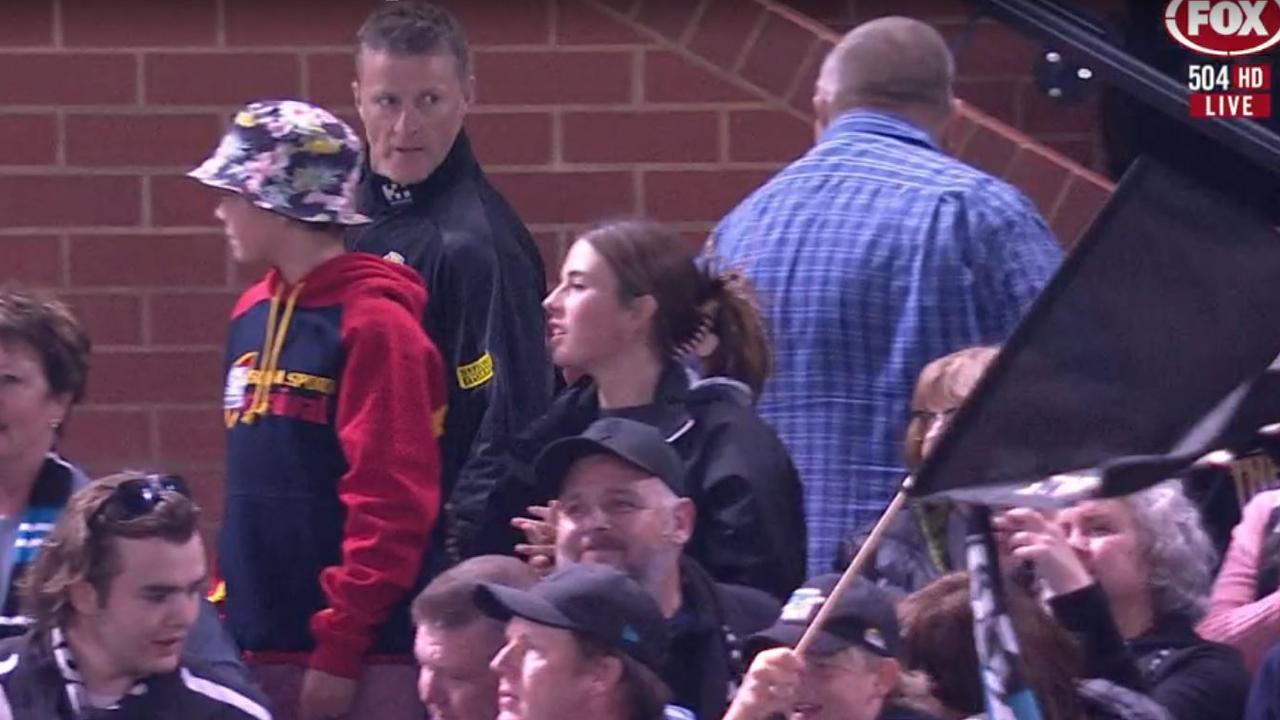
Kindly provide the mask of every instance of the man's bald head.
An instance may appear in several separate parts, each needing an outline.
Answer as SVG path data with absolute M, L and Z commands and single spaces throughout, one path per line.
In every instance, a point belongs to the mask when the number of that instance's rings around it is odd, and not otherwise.
M 933 129 L 947 119 L 951 109 L 954 72 L 954 59 L 943 37 L 928 24 L 909 18 L 892 16 L 866 22 L 847 33 L 825 59 L 818 78 L 814 100 L 820 123 L 825 125 L 844 112 L 860 108 L 887 110 L 904 115 Z

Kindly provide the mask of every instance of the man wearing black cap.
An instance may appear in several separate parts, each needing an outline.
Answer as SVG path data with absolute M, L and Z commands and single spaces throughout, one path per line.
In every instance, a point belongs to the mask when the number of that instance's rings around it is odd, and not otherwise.
M 667 650 L 667 630 L 660 611 L 645 590 L 619 570 L 597 565 L 577 565 L 563 568 L 527 590 L 483 582 L 475 591 L 475 604 L 488 616 L 507 622 L 507 642 L 490 664 L 499 677 L 499 720 L 562 720 L 566 718 L 589 718 L 593 720 L 648 720 L 692 718 L 680 708 L 663 709 L 670 692 L 657 674 Z
M 803 720 L 926 720 L 929 715 L 894 704 L 903 674 L 899 661 L 901 641 L 894 607 L 886 591 L 861 578 L 838 600 L 803 657 L 793 650 L 833 590 L 840 576 L 826 575 L 813 579 L 794 592 L 774 626 L 748 640 L 748 649 L 760 650 L 748 671 L 743 684 L 724 720 L 764 720 L 778 713 Z
M 593 423 L 583 434 L 551 443 L 535 462 L 535 473 L 544 490 L 558 501 L 552 520 L 556 533 L 556 567 L 564 568 L 583 563 L 607 564 L 623 571 L 643 587 L 656 602 L 672 638 L 672 651 L 659 673 L 671 688 L 677 704 L 693 709 L 699 718 L 720 718 L 742 671 L 740 639 L 765 627 L 777 616 L 779 605 L 769 594 L 750 588 L 718 583 L 683 551 L 693 534 L 696 513 L 693 501 L 687 497 L 683 462 L 658 431 L 647 424 L 621 418 L 604 418 Z

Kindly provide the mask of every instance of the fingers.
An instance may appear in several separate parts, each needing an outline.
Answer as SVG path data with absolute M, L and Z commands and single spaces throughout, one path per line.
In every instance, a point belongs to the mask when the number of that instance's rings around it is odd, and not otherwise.
M 526 508 L 526 511 L 532 516 L 542 521 L 547 521 L 551 514 L 551 505 L 545 506 L 534 505 Z M 556 503 L 553 500 L 551 504 Z
M 518 544 L 513 548 L 516 554 L 529 558 L 541 556 L 553 556 L 555 552 L 555 546 L 546 544 L 533 544 Z

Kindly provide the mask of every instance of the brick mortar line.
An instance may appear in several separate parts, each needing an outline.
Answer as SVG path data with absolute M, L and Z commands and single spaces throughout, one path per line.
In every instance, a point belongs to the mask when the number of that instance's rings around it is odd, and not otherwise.
M 62 0 L 53 0 L 51 7 L 51 42 L 55 48 L 61 48 L 64 44 Z
M 686 46 L 696 34 L 710 5 L 711 0 L 699 0 L 698 4 L 693 13 L 684 31 L 676 41 L 675 44 L 681 47 Z
M 468 113 L 480 115 L 523 114 L 544 114 L 556 111 L 579 112 L 615 111 L 668 112 L 730 109 L 739 110 L 778 110 L 777 105 L 761 100 L 738 101 L 666 102 L 549 103 L 541 104 L 489 104 L 477 105 Z M 238 110 L 241 105 L 223 104 L 190 105 L 157 103 L 138 105 L 119 104 L 107 105 L 73 105 L 9 104 L 0 103 L 0 115 L 26 115 L 49 114 L 61 111 L 76 115 L 153 115 L 162 116 L 191 115 L 216 115 L 220 117 Z M 355 112 L 354 106 L 330 105 L 328 109 L 340 113 Z
M 542 172 L 551 174 L 569 172 L 602 172 L 638 169 L 642 170 L 703 169 L 744 169 L 777 168 L 786 163 L 772 163 L 760 161 L 729 161 L 713 160 L 697 161 L 677 160 L 671 161 L 643 160 L 635 162 L 597 162 L 583 161 L 563 162 L 557 166 L 549 164 L 485 164 L 484 169 L 487 174 L 511 172 Z M 134 178 L 144 180 L 155 176 L 178 177 L 190 169 L 191 165 L 155 166 L 50 166 L 0 166 L 0 177 L 26 177 L 33 176 L 45 178 L 105 177 Z M 144 192 L 147 182 L 140 182 L 140 192 Z
M 771 13 L 767 8 L 763 8 L 755 23 L 749 32 L 737 54 L 730 66 L 729 71 L 738 77 L 742 77 L 742 69 L 751 53 L 754 49 L 771 17 Z
M 352 46 L 345 45 L 146 45 L 115 47 L 98 45 L 65 47 L 34 45 L 0 47 L 0 57 L 8 55 L 38 55 L 59 56 L 92 55 L 124 56 L 138 53 L 146 55 L 157 54 L 199 56 L 233 56 L 267 54 L 289 55 L 296 54 L 352 54 Z M 522 43 L 471 45 L 473 53 L 495 54 L 540 52 L 545 53 L 625 53 L 635 49 L 661 47 L 656 43 L 616 43 L 546 44 Z
M 633 30 L 651 38 L 663 49 L 674 52 L 687 62 L 708 72 L 720 79 L 756 97 L 769 109 L 785 113 L 807 121 L 812 120 L 808 114 L 798 111 L 784 98 L 778 98 L 743 78 L 737 71 L 741 61 L 746 55 L 745 51 L 732 65 L 732 69 L 727 70 L 698 55 L 683 45 L 677 44 L 653 30 L 622 15 L 612 8 L 596 0 L 584 0 L 603 13 L 619 22 L 629 25 Z M 762 17 L 747 39 L 753 44 L 769 15 L 767 8 L 762 8 Z

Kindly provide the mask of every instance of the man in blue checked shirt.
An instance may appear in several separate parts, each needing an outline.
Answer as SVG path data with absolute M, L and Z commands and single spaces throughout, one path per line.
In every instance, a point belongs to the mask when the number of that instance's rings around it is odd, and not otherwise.
M 942 153 L 937 142 L 953 110 L 954 59 L 940 34 L 926 24 L 899 16 L 868 21 L 847 34 L 825 59 L 814 90 L 816 145 L 750 196 L 718 225 L 708 251 L 751 276 L 770 322 L 776 355 L 774 375 L 759 401 L 759 411 L 785 441 L 803 480 L 809 533 L 809 575 L 829 572 L 840 537 L 877 517 L 905 475 L 901 451 L 915 377 L 928 361 L 966 346 L 1001 343 L 1058 266 L 1062 252 L 1035 206 L 1015 188 Z

